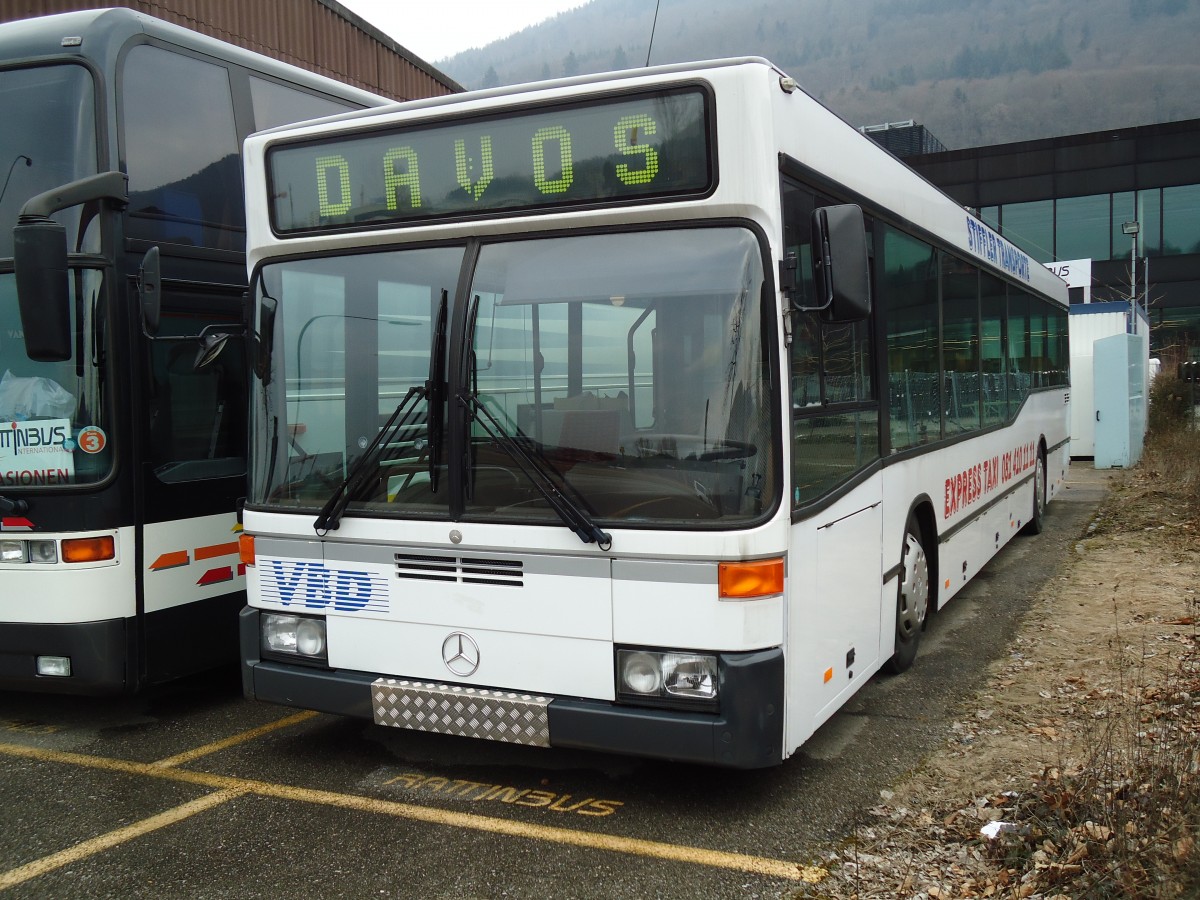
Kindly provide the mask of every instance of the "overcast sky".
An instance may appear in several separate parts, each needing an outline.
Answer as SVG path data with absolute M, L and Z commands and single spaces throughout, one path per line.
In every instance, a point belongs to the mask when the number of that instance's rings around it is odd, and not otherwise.
M 466 49 L 482 46 L 552 17 L 565 10 L 583 5 L 586 0 L 439 0 L 427 3 L 414 0 L 338 0 L 346 7 L 383 31 L 408 50 L 429 63 L 436 63 Z

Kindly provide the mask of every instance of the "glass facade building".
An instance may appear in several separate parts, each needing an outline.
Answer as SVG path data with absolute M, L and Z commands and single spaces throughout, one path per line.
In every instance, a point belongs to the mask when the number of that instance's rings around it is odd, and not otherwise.
M 1131 290 L 1131 255 L 1137 252 L 1136 281 L 1139 301 L 1148 303 L 1153 353 L 1173 348 L 1200 353 L 1200 120 L 1186 121 L 905 157 L 906 162 L 1040 262 L 1092 259 L 1092 301 L 1128 300 Z M 1127 233 L 1129 223 L 1138 223 L 1135 237 Z

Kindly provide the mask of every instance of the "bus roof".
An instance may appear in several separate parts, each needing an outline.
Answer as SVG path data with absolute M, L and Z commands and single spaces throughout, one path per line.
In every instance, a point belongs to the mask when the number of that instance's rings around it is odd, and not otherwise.
M 472 115 L 493 114 L 509 101 L 527 104 L 587 97 L 595 91 L 628 85 L 633 89 L 701 78 L 711 82 L 758 79 L 765 73 L 779 84 L 771 96 L 797 98 L 802 106 L 759 108 L 763 115 L 776 117 L 773 126 L 778 138 L 777 151 L 790 156 L 847 199 L 906 223 L 938 244 L 966 252 L 985 267 L 1018 280 L 1066 306 L 1067 284 L 926 179 L 803 89 L 781 69 L 762 57 L 738 57 L 640 68 L 487 89 L 405 102 L 384 108 L 357 110 L 322 119 L 311 131 L 306 126 L 288 126 L 260 133 L 262 140 L 274 140 L 285 134 L 308 138 L 402 124 L 409 119 L 439 118 L 459 109 Z M 745 122 L 746 128 L 758 128 L 758 122 Z
M 308 70 L 124 7 L 117 7 L 61 13 L 0 23 L 0 66 L 50 56 L 62 58 L 73 54 L 87 56 L 105 71 L 113 71 L 122 48 L 130 38 L 143 35 L 200 52 L 258 72 L 369 106 L 379 106 L 393 101 Z

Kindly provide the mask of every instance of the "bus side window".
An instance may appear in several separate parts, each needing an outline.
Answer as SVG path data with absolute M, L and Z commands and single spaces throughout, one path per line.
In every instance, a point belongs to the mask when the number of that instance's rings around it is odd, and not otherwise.
M 793 452 L 793 506 L 808 504 L 879 458 L 879 430 L 870 336 L 871 322 L 824 323 L 817 312 L 793 312 L 790 355 Z M 796 285 L 789 300 L 793 308 L 818 306 L 812 276 L 811 220 L 813 209 L 835 203 L 788 178 L 783 179 L 784 252 L 797 258 Z
M 942 432 L 940 390 L 938 279 L 937 254 L 932 246 L 890 227 L 884 226 L 880 294 L 884 306 L 887 347 L 887 384 L 891 448 L 893 452 L 940 440 Z
M 162 243 L 241 251 L 245 245 L 244 214 L 239 148 L 228 69 L 154 46 L 140 45 L 130 49 L 123 70 L 123 150 L 129 171 L 129 215 L 126 236 Z
M 981 426 L 981 405 L 979 269 L 943 251 L 940 255 L 942 300 L 941 305 L 943 371 L 942 376 L 942 410 L 946 437 L 978 430 Z
M 254 130 L 259 131 L 305 120 L 328 116 L 358 108 L 356 105 L 313 94 L 251 74 L 249 78 L 254 121 Z
M 245 468 L 246 425 L 245 420 L 245 395 L 247 390 L 244 351 L 241 341 L 233 338 L 214 361 L 199 369 L 194 366 L 199 345 L 196 341 L 156 341 L 149 345 L 150 375 L 149 379 L 150 461 L 158 480 L 168 483 L 243 475 Z M 213 309 L 212 300 L 196 299 L 188 312 L 180 308 L 181 298 L 166 296 L 158 335 L 196 335 L 205 325 L 237 322 L 237 306 L 224 303 Z

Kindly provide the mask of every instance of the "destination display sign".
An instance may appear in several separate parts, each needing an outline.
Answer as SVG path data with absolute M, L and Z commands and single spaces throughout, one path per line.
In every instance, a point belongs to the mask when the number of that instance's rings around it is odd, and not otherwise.
M 604 202 L 702 195 L 713 189 L 715 175 L 708 94 L 697 88 L 624 95 L 565 107 L 526 108 L 497 115 L 380 130 L 361 130 L 318 141 L 275 146 L 268 154 L 273 228 L 281 235 L 407 224 L 441 218 L 499 214 Z

